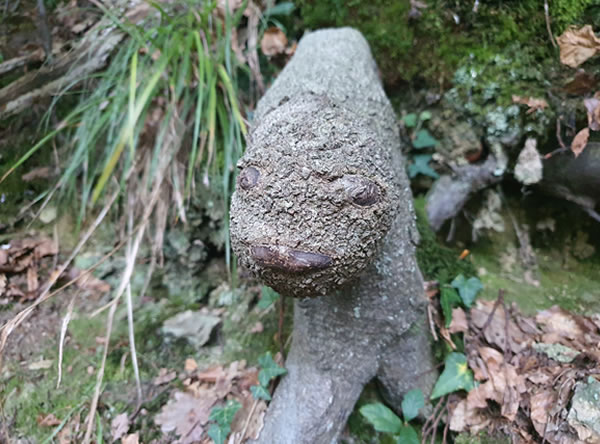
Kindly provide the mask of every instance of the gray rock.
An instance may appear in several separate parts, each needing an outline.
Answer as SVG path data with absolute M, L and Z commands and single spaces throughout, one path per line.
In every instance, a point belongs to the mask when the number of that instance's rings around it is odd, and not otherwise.
M 221 321 L 220 317 L 190 310 L 186 310 L 164 321 L 162 328 L 162 332 L 166 334 L 170 334 L 178 338 L 184 338 L 193 345 L 199 348 L 207 343 L 213 330 Z
M 578 435 L 582 442 L 591 443 L 596 443 L 600 442 L 600 382 L 590 377 L 587 383 L 577 385 L 572 399 L 571 406 L 567 419 L 569 424 L 577 431 Z

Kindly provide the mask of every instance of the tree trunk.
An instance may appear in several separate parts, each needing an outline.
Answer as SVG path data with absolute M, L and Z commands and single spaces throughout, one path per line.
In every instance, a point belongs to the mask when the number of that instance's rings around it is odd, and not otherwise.
M 246 154 L 239 163 L 241 170 L 231 209 L 231 234 L 233 247 L 242 265 L 280 293 L 297 297 L 295 305 L 293 339 L 286 365 L 288 372 L 276 390 L 257 443 L 312 444 L 336 442 L 365 384 L 377 377 L 387 401 L 398 411 L 404 392 L 420 386 L 428 394 L 435 380 L 426 325 L 426 305 L 422 278 L 415 260 L 415 245 L 418 239 L 411 195 L 401 151 L 395 115 L 384 92 L 367 43 L 359 32 L 345 28 L 313 32 L 302 38 L 294 56 L 259 103 Z

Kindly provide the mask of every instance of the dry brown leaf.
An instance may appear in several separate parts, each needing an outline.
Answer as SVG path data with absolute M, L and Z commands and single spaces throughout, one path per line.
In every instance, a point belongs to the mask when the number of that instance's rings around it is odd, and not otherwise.
M 469 409 L 466 400 L 461 400 L 451 413 L 450 426 L 449 424 L 450 430 L 458 432 L 468 430 L 473 434 L 475 434 L 479 431 L 487 428 L 491 421 L 483 415 L 476 409 Z
M 277 27 L 273 26 L 265 30 L 263 37 L 261 41 L 261 49 L 264 54 L 269 57 L 285 53 L 288 41 L 283 31 Z
M 28 182 L 38 179 L 46 179 L 52 177 L 52 169 L 47 166 L 43 167 L 38 167 L 21 176 L 23 181 Z
M 155 416 L 154 421 L 160 427 L 162 432 L 166 434 L 174 432 L 182 438 L 178 442 L 181 444 L 190 444 L 203 438 L 204 432 L 204 427 L 208 421 L 211 409 L 218 399 L 214 394 L 207 390 L 203 394 L 203 396 L 198 398 L 188 393 L 176 391 L 171 399 L 167 404 L 163 406 L 159 414 Z
M 457 349 L 456 345 L 453 341 L 447 328 L 443 327 L 445 326 L 440 326 L 439 329 L 440 335 L 452 350 L 456 350 Z
M 43 257 L 48 256 L 53 256 L 58 254 L 58 245 L 52 239 L 46 238 L 40 238 L 35 247 L 34 252 L 36 260 L 38 260 Z
M 587 145 L 589 138 L 590 133 L 590 129 L 586 127 L 578 132 L 573 140 L 571 144 L 571 150 L 575 155 L 575 157 L 578 157 Z
M 465 312 L 460 308 L 454 308 L 452 311 L 452 320 L 448 330 L 451 333 L 465 332 L 468 331 L 468 324 Z
M 492 381 L 487 381 L 473 389 L 468 393 L 467 398 L 467 407 L 470 409 L 483 408 L 487 408 L 487 401 L 488 399 L 496 401 L 497 403 L 501 403 L 501 397 L 498 396 L 498 392 L 494 388 Z
M 593 97 L 592 98 L 584 99 L 584 104 L 586 108 L 587 112 L 588 122 L 588 127 L 593 131 L 600 131 L 600 99 Z
M 566 84 L 565 83 L 564 90 L 569 94 L 578 96 L 582 96 L 596 89 L 598 85 L 598 79 L 592 74 L 586 72 L 582 69 L 579 69 L 572 80 Z
M 479 354 L 484 361 L 487 367 L 488 373 L 495 372 L 499 371 L 500 367 L 504 361 L 503 355 L 497 350 L 493 348 L 489 347 L 481 347 L 477 350 Z
M 600 40 L 596 36 L 591 25 L 586 25 L 581 28 L 569 27 L 557 40 L 560 50 L 560 62 L 573 68 L 577 67 L 596 54 L 600 49 Z
M 503 351 L 506 350 L 505 342 L 506 338 L 506 334 L 508 331 L 508 349 L 514 353 L 518 353 L 532 342 L 531 338 L 527 337 L 517 326 L 515 322 L 511 319 L 508 320 L 508 326 L 506 326 L 506 317 L 504 307 L 499 306 L 494 313 L 491 321 L 486 327 L 483 333 L 486 340 L 490 345 L 495 345 Z M 481 329 L 486 324 L 495 303 L 491 301 L 478 300 L 475 307 L 471 308 L 471 321 L 475 327 Z
M 225 372 L 223 366 L 216 366 L 218 367 L 213 367 L 198 373 L 194 376 L 199 380 L 208 382 L 215 383 L 218 378 L 223 376 Z
M 121 444 L 139 444 L 139 433 L 138 432 L 131 434 L 127 435 L 122 438 Z
M 527 114 L 533 113 L 537 110 L 542 110 L 549 106 L 548 105 L 547 101 L 544 99 L 535 98 L 531 97 L 522 97 L 517 95 L 513 95 L 512 98 L 513 103 L 522 104 L 526 105 L 530 108 L 527 110 Z
M 578 321 L 572 314 L 558 306 L 554 306 L 546 310 L 540 312 L 535 316 L 536 321 L 542 328 L 545 333 L 555 333 L 561 337 L 572 339 L 581 338 L 583 335 L 583 331 Z
M 121 413 L 113 418 L 111 422 L 111 435 L 114 442 L 124 436 L 127 432 L 129 428 L 129 421 L 127 413 Z
M 27 284 L 28 292 L 33 292 L 37 290 L 39 286 L 37 268 L 35 267 L 31 267 L 27 269 Z
M 7 279 L 5 274 L 1 273 L 0 274 L 0 295 L 1 297 L 4 293 L 6 288 L 7 283 Z
M 192 358 L 187 358 L 185 361 L 184 367 L 184 371 L 187 373 L 191 373 L 197 370 L 198 366 L 197 362 Z
M 539 385 L 545 385 L 549 383 L 553 380 L 553 376 L 548 373 L 542 369 L 538 369 L 533 372 L 526 375 L 526 378 L 534 384 Z
M 175 379 L 177 375 L 176 376 L 176 371 L 170 371 L 170 372 L 165 368 L 161 368 L 159 371 L 159 375 L 153 380 L 153 384 L 157 386 L 165 384 Z
M 39 426 L 42 427 L 53 427 L 60 424 L 62 422 L 52 413 L 50 413 L 46 415 L 41 414 L 37 416 L 36 420 Z
M 545 435 L 546 425 L 549 419 L 549 414 L 556 401 L 556 392 L 550 388 L 541 390 L 533 394 L 530 399 L 530 417 L 535 429 L 541 437 Z

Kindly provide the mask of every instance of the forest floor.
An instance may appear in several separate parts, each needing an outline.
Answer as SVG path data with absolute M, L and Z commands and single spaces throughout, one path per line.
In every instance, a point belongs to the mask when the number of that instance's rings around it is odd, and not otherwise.
M 0 368 L 0 443 L 79 443 L 88 430 L 93 432 L 93 442 L 147 443 L 241 442 L 257 433 L 276 381 L 261 381 L 261 369 L 279 375 L 285 358 L 279 352 L 289 347 L 292 322 L 291 300 L 282 317 L 277 295 L 227 266 L 222 239 L 224 214 L 212 190 L 199 190 L 201 203 L 188 224 L 173 223 L 165 234 L 164 261 L 147 281 L 153 240 L 144 240 L 131 280 L 132 308 L 136 350 L 132 353 L 127 303 L 119 304 L 111 330 L 106 323 L 112 298 L 126 264 L 123 252 L 111 251 L 123 236 L 123 219 L 115 215 L 104 223 L 54 287 L 70 284 L 37 307 L 9 336 Z M 438 334 L 436 351 L 441 355 L 455 351 L 465 354 L 481 389 L 472 391 L 483 397 L 469 404 L 465 392 L 444 399 L 450 412 L 439 424 L 437 442 L 441 442 L 445 422 L 461 434 L 452 435 L 456 442 L 522 442 L 582 442 L 595 442 L 594 417 L 600 421 L 598 405 L 586 411 L 591 421 L 572 422 L 575 393 L 598 384 L 593 364 L 600 358 L 594 349 L 600 330 L 600 225 L 577 205 L 531 190 L 511 178 L 480 193 L 437 235 L 421 226 L 421 235 L 436 244 L 421 244 L 421 266 L 431 286 L 432 330 Z M 420 78 L 408 88 L 388 73 L 398 68 L 387 57 L 389 40 L 370 40 L 386 81 L 409 149 L 406 156 L 412 168 L 416 207 L 423 222 L 427 194 L 435 178 L 445 171 L 447 153 L 434 152 L 440 145 L 450 149 L 475 141 L 457 156 L 488 155 L 491 150 L 481 133 L 464 131 L 465 115 L 456 117 L 457 109 L 469 116 L 469 124 L 503 132 L 518 127 L 518 140 L 533 132 L 542 140 L 556 131 L 545 105 L 522 113 L 524 121 L 518 124 L 513 109 L 522 99 L 509 99 L 498 79 L 518 86 L 526 79 L 550 91 L 564 86 L 565 76 L 545 79 L 523 37 L 514 60 L 508 60 L 505 52 L 494 54 L 499 41 L 484 47 L 448 78 L 453 53 L 425 73 L 432 78 L 439 75 L 439 85 L 426 87 Z M 54 185 L 60 158 L 56 148 L 42 151 L 0 185 L 0 325 L 5 326 L 32 306 L 57 267 L 76 246 L 76 210 L 58 203 L 48 205 L 35 221 L 31 200 Z M 13 119 L 0 126 L 0 174 L 36 141 L 32 121 Z M 351 416 L 342 439 L 349 444 L 394 443 L 390 435 L 379 432 L 359 413 L 362 406 L 380 400 L 375 385 L 368 386 Z M 450 306 L 451 317 L 444 319 L 443 291 L 467 264 L 484 286 L 470 312 L 464 307 Z M 15 51 L 37 34 L 34 24 L 28 19 L 17 25 L 12 44 Z M 520 387 L 493 378 L 502 373 L 499 368 L 529 376 Z M 507 34 L 516 32 L 510 24 L 528 12 L 525 2 L 504 15 Z M 567 119 L 569 135 L 574 137 L 586 115 L 580 110 Z M 432 37 L 419 32 L 409 37 L 422 42 L 419 64 Z M 439 247 L 453 258 L 440 283 L 441 255 Z M 596 82 L 569 99 L 578 103 L 598 86 Z M 440 24 L 427 16 L 419 22 L 439 32 Z M 500 397 L 487 381 L 499 384 L 511 397 Z M 547 343 L 559 343 L 567 356 L 544 348 Z M 93 278 L 73 280 L 94 265 Z M 89 406 L 97 398 L 99 403 L 94 417 L 88 418 Z M 442 100 L 439 91 L 454 82 L 449 94 Z M 479 14 L 488 21 L 497 13 L 483 10 Z M 430 421 L 418 425 L 421 434 L 432 427 Z M 469 437 L 481 431 L 494 431 L 491 436 Z M 545 144 L 550 152 L 559 141 L 552 139 Z M 134 374 L 133 355 L 138 361 L 139 375 Z M 419 110 L 421 122 L 409 122 Z M 479 39 L 477 26 L 468 38 Z M 453 27 L 451 36 L 464 43 Z M 541 414 L 555 407 L 551 418 Z M 312 15 L 303 10 L 307 26 Z M 421 2 L 409 2 L 419 12 Z M 98 375 L 102 368 L 104 378 L 99 386 Z M 281 318 L 283 337 L 278 338 Z M 35 2 L 23 2 L 32 10 Z

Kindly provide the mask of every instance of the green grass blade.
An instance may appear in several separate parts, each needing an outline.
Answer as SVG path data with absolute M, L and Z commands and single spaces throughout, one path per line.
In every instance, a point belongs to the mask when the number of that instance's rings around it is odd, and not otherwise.
M 122 127 L 121 134 L 116 149 L 106 165 L 96 185 L 92 194 L 92 204 L 96 202 L 102 192 L 118 161 L 124 148 L 129 136 L 133 131 L 139 117 L 143 109 L 147 106 L 151 95 L 154 91 L 157 84 L 161 76 L 165 70 L 170 58 L 170 53 L 163 53 L 157 64 L 156 69 L 138 100 L 134 108 L 133 114 L 128 121 L 126 126 Z
M 224 85 L 227 92 L 230 104 L 231 110 L 240 127 L 242 132 L 245 137 L 247 133 L 246 126 L 240 112 L 235 92 L 230 78 L 225 69 L 222 65 L 219 65 L 218 68 L 219 75 Z

